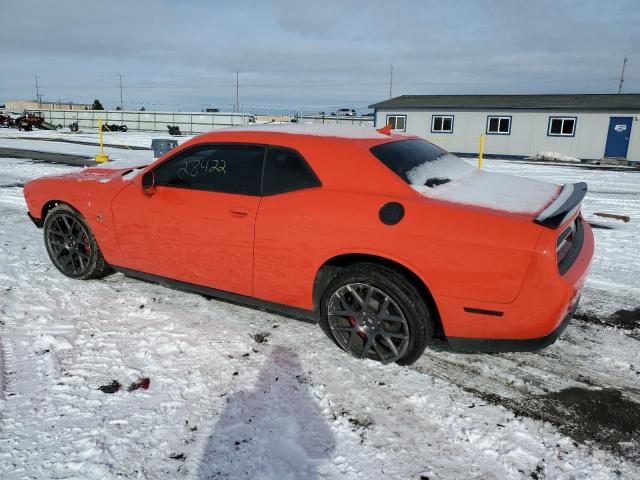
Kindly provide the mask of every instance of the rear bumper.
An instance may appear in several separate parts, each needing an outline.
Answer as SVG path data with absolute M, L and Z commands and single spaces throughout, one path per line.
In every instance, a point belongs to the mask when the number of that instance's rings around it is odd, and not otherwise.
M 543 337 L 528 339 L 491 339 L 477 338 L 455 337 L 448 337 L 447 340 L 451 347 L 456 350 L 482 352 L 529 352 L 543 349 L 551 345 L 557 340 L 567 327 L 574 315 L 579 302 L 579 296 L 578 296 L 567 314 L 558 326 L 551 332 Z
M 519 294 L 513 302 L 503 304 L 473 301 L 465 299 L 446 297 L 435 298 L 443 325 L 445 335 L 454 349 L 498 352 L 503 351 L 531 351 L 547 347 L 560 336 L 573 316 L 594 252 L 593 234 L 588 224 L 580 217 L 580 229 L 583 236 L 582 247 L 571 265 L 562 274 L 555 258 L 555 249 L 546 248 L 545 245 L 554 245 L 558 230 L 546 229 L 542 233 L 548 237 L 542 241 L 533 256 Z

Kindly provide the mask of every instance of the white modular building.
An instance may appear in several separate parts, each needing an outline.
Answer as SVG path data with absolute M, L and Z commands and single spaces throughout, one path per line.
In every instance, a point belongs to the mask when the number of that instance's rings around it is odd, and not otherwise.
M 395 130 L 410 133 L 424 138 L 456 154 L 478 155 L 480 133 L 485 135 L 484 151 L 486 156 L 522 158 L 545 152 L 553 152 L 585 160 L 599 161 L 605 158 L 626 160 L 632 163 L 640 163 L 640 94 L 550 94 L 546 95 L 403 95 L 371 105 L 375 112 L 375 125 L 379 128 L 388 124 Z

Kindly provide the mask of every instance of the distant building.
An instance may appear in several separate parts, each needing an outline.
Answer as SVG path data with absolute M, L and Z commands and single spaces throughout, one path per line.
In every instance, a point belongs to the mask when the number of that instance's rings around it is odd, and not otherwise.
M 70 102 L 40 102 L 36 100 L 9 100 L 5 102 L 5 108 L 9 110 L 23 111 L 24 110 L 80 110 L 90 110 L 93 104 L 82 104 Z
M 258 123 L 287 123 L 291 122 L 292 118 L 290 115 L 256 115 L 254 120 Z
M 396 130 L 418 135 L 454 153 L 478 155 L 479 134 L 485 134 L 485 154 L 489 156 L 508 157 L 526 157 L 542 152 L 555 152 L 581 159 L 598 160 L 605 158 L 626 159 L 631 162 L 640 162 L 640 94 L 583 94 L 551 95 L 404 95 L 371 105 L 375 110 L 375 125 L 379 127 L 389 124 Z

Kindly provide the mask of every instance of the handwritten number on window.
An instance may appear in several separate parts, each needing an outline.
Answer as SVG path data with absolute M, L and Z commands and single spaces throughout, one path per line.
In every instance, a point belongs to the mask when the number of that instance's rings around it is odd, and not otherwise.
M 178 170 L 178 177 L 185 176 L 193 178 L 197 177 L 202 174 L 206 175 L 219 173 L 226 174 L 226 161 L 222 159 L 207 159 L 203 160 L 192 160 L 191 162 L 184 160 L 183 167 Z

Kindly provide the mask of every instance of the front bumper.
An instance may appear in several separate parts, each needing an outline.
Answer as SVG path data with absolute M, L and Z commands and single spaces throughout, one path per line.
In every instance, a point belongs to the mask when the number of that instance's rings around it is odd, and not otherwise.
M 32 221 L 36 226 L 38 228 L 42 228 L 43 226 L 44 221 L 42 219 L 38 219 L 32 216 L 31 213 L 27 212 L 27 214 Z

